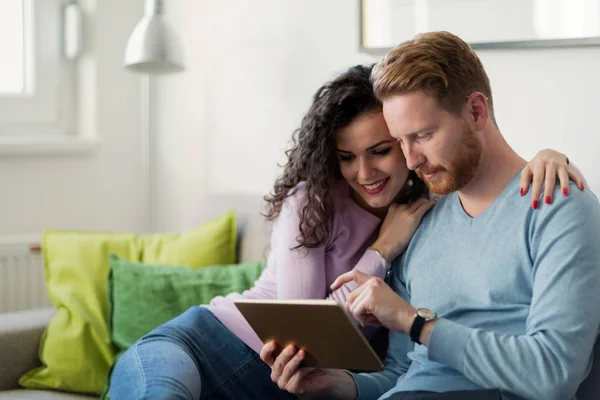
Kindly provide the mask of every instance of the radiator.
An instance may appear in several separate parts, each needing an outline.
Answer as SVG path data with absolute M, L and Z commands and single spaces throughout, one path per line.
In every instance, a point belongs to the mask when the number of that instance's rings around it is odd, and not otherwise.
M 46 307 L 51 305 L 46 289 L 43 263 L 38 244 L 39 236 L 0 237 L 0 313 Z

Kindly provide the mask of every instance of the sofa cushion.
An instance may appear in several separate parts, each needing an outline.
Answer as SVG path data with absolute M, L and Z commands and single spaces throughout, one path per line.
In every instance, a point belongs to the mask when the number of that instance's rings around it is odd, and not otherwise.
M 192 306 L 206 304 L 215 296 L 247 290 L 260 275 L 265 266 L 265 262 L 259 262 L 221 266 L 216 266 L 194 270 L 188 267 L 157 266 L 136 262 L 131 262 L 112 254 L 110 260 L 111 273 L 109 279 L 110 323 L 112 340 L 118 352 L 115 360 L 138 339 L 160 325 L 179 315 Z
M 92 397 L 83 395 L 73 394 L 61 392 L 41 390 L 16 390 L 12 391 L 6 391 L 0 392 L 0 400 L 89 400 L 98 399 L 98 397 Z
M 234 292 L 240 293 L 252 287 L 253 283 L 260 275 L 265 266 L 264 262 L 214 266 L 195 270 L 186 266 L 154 265 L 138 262 L 131 262 L 116 255 L 110 255 L 109 295 L 111 340 L 118 351 L 126 350 L 139 338 L 153 329 L 179 315 L 192 306 L 209 303 L 212 298 Z
M 188 229 L 198 224 L 198 221 L 205 221 L 232 209 L 236 210 L 238 233 L 238 262 L 245 262 L 264 261 L 268 252 L 269 234 L 268 230 L 270 225 L 262 214 L 266 212 L 266 204 L 262 196 L 241 194 L 209 194 L 198 198 L 193 215 L 181 222 L 182 228 Z
M 114 359 L 115 350 L 111 342 L 108 326 L 109 309 L 107 291 L 108 267 L 108 254 L 114 253 L 126 259 L 134 261 L 143 259 L 145 253 L 148 259 L 159 260 L 164 263 L 178 265 L 182 259 L 197 268 L 213 264 L 226 264 L 235 260 L 236 236 L 236 218 L 234 212 L 229 212 L 183 234 L 160 234 L 148 235 L 141 238 L 129 233 L 55 232 L 48 232 L 43 236 L 42 248 L 44 256 L 48 292 L 54 306 L 58 311 L 43 334 L 39 352 L 42 366 L 28 372 L 18 381 L 22 386 L 32 389 L 55 389 L 79 393 L 99 394 L 103 392 L 108 371 Z
M 187 231 L 183 234 L 176 233 L 166 234 L 154 234 L 144 235 L 140 237 L 142 252 L 141 262 L 156 264 L 167 263 L 171 265 L 183 265 L 193 268 L 197 268 L 219 264 L 231 264 L 236 262 L 236 251 L 237 235 L 236 216 L 233 211 L 228 211 L 220 216 Z
M 253 215 L 249 215 L 244 222 L 244 231 L 239 240 L 239 263 L 262 261 L 266 260 L 270 249 L 270 245 L 269 241 L 270 237 L 271 224 L 267 221 L 263 215 L 257 214 Z
M 108 329 L 108 305 L 106 280 L 108 275 L 108 253 L 115 253 L 129 259 L 137 259 L 140 253 L 135 234 L 124 233 L 60 232 L 46 232 L 42 239 L 42 248 L 44 257 L 48 294 L 57 312 L 48 325 L 41 339 L 39 355 L 43 365 L 24 374 L 19 381 L 22 386 L 31 389 L 59 389 L 72 392 L 89 393 L 100 393 L 103 389 L 106 373 L 112 362 L 113 352 Z
M 29 370 L 41 365 L 38 354 L 39 343 L 43 332 L 49 322 L 55 314 L 56 310 L 52 308 L 47 309 L 38 309 L 19 311 L 8 313 L 0 314 L 0 392 L 13 389 L 19 389 L 18 381 L 19 377 Z

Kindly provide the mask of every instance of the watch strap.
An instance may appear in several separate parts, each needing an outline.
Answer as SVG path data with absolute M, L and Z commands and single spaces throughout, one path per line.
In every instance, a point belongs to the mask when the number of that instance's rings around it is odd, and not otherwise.
M 415 318 L 415 319 L 411 327 L 410 332 L 410 336 L 412 341 L 416 343 L 421 344 L 419 338 L 426 321 L 423 317 L 417 314 L 416 313 Z

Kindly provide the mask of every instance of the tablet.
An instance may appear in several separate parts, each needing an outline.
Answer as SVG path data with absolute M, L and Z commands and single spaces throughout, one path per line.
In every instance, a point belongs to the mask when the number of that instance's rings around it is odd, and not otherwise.
M 344 369 L 367 372 L 383 370 L 383 363 L 347 313 L 344 307 L 334 300 L 258 300 L 236 299 L 234 303 L 261 340 L 265 343 L 272 340 L 276 341 L 282 349 L 290 343 L 305 350 L 306 355 L 302 366 L 310 367 Z

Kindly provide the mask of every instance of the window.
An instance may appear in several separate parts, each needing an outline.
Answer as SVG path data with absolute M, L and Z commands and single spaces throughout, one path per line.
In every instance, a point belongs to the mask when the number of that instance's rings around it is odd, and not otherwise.
M 25 65 L 24 40 L 23 1 L 5 1 L 0 4 L 0 38 L 10 38 L 12 39 L 0 41 L 0 63 L 3 67 L 3 72 L 0 76 L 0 93 L 5 94 L 23 94 L 25 87 L 25 74 L 24 69 Z
M 0 148 L 3 144 L 22 141 L 26 138 L 27 142 L 72 139 L 76 136 L 76 58 L 68 59 L 63 56 L 65 29 L 64 9 L 72 1 L 62 0 L 0 0 L 0 64 L 2 72 L 0 76 Z

